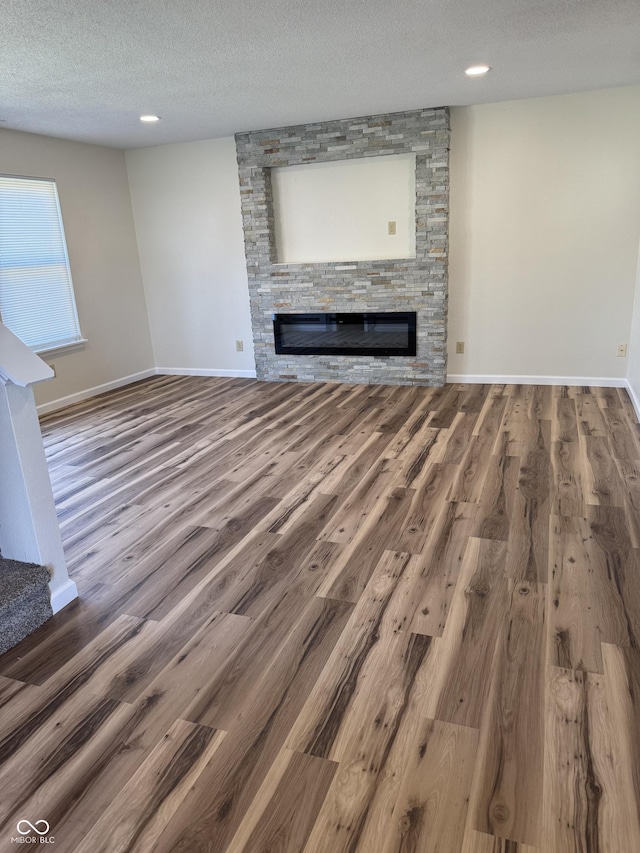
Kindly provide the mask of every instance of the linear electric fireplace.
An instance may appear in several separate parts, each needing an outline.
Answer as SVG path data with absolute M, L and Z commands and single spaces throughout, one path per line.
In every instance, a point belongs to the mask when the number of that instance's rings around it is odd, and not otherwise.
M 275 349 L 276 354 L 319 355 L 402 356 L 416 356 L 416 312 L 366 312 L 362 313 L 319 313 L 273 314 Z

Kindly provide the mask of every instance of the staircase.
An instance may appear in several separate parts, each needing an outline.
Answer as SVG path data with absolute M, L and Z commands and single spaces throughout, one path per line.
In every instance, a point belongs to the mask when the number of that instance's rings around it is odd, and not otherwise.
M 13 647 L 43 624 L 52 616 L 51 597 L 49 585 L 51 575 L 44 567 L 34 564 L 5 559 L 0 556 L 0 654 Z
M 34 384 L 53 377 L 52 369 L 0 322 L 0 653 L 10 648 L 77 597 L 77 588 L 68 575 L 32 388 Z

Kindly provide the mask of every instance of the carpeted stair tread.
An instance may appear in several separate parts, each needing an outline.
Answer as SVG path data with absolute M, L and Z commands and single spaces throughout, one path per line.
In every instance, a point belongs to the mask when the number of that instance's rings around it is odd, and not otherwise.
M 50 575 L 47 569 L 41 566 L 0 557 L 0 654 L 13 647 L 47 621 L 52 615 L 49 585 Z

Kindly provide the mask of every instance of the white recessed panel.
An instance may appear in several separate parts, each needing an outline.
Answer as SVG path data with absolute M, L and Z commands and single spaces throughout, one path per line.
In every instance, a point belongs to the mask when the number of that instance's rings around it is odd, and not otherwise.
M 278 263 L 322 263 L 327 262 L 410 258 L 415 257 L 415 154 L 403 154 L 276 168 L 271 169 Z

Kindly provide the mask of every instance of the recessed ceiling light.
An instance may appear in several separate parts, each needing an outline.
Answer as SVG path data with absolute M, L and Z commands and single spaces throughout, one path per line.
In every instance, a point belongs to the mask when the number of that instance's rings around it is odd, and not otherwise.
M 490 67 L 486 65 L 477 65 L 469 67 L 465 70 L 465 74 L 469 76 L 480 76 L 486 73 L 490 70 Z
M 141 115 L 140 117 L 140 121 L 150 123 L 156 122 L 160 120 L 160 116 L 149 114 L 145 114 L 147 115 Z

